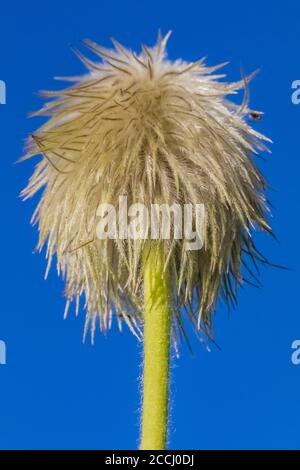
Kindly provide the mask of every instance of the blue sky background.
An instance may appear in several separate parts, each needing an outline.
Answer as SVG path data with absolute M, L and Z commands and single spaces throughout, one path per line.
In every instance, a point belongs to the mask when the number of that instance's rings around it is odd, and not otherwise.
M 212 347 L 211 353 L 193 339 L 194 357 L 183 347 L 179 360 L 173 359 L 170 449 L 208 449 L 299 448 L 300 390 L 300 367 L 291 363 L 291 342 L 300 338 L 299 289 L 299 180 L 300 162 L 299 147 L 300 107 L 291 103 L 291 82 L 300 78 L 300 5 L 298 1 L 272 2 L 253 0 L 247 3 L 229 0 L 225 2 L 175 1 L 78 1 L 54 0 L 41 2 L 28 0 L 24 2 L 9 1 L 1 4 L 0 49 L 0 78 L 7 83 L 7 105 L 0 106 L 1 196 L 1 291 L 0 338 L 7 343 L 7 365 L 0 365 L 0 449 L 133 449 L 137 446 L 139 430 L 141 347 L 127 330 L 121 335 L 115 330 L 106 336 L 96 335 L 96 345 L 82 344 L 84 312 L 76 319 L 71 315 L 63 322 L 63 285 L 53 269 L 47 282 L 43 280 L 45 262 L 42 256 L 32 254 L 37 240 L 37 231 L 29 226 L 29 220 L 37 200 L 24 203 L 17 197 L 34 167 L 32 161 L 19 166 L 13 164 L 22 153 L 24 138 L 42 122 L 38 119 L 27 119 L 26 114 L 42 105 L 37 90 L 56 88 L 62 84 L 51 80 L 54 75 L 75 75 L 84 69 L 69 49 L 69 44 L 78 46 L 80 39 L 88 37 L 108 47 L 111 35 L 136 50 L 141 42 L 153 44 L 159 27 L 164 32 L 174 30 L 168 48 L 170 57 L 194 60 L 206 55 L 209 65 L 229 60 L 228 79 L 239 79 L 241 65 L 247 73 L 262 66 L 261 73 L 250 86 L 252 108 L 265 111 L 265 118 L 255 126 L 274 140 L 273 153 L 261 167 L 274 188 L 269 195 L 275 207 L 273 224 L 280 244 L 261 236 L 257 237 L 261 250 L 274 261 L 292 267 L 292 271 L 262 269 L 263 289 L 246 288 L 240 292 L 238 308 L 228 316 L 226 309 L 220 308 L 215 323 L 216 339 L 223 351 Z

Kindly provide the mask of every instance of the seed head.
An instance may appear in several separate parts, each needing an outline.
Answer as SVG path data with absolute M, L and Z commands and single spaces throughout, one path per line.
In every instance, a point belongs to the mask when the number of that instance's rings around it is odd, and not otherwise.
M 221 80 L 225 77 L 215 72 L 225 64 L 207 68 L 203 59 L 192 63 L 177 60 L 173 62 L 167 59 L 165 49 L 169 35 L 159 38 L 154 48 L 143 47 L 139 55 L 113 41 L 115 50 L 105 49 L 90 41 L 84 43 L 99 58 L 95 62 L 75 51 L 88 70 L 86 75 L 71 78 L 73 85 L 61 91 L 43 92 L 44 96 L 51 99 L 36 115 L 49 117 L 48 121 L 32 135 L 25 159 L 38 154 L 42 156 L 23 194 L 26 199 L 42 189 L 42 195 L 33 217 L 39 228 L 39 249 L 47 244 L 48 272 L 52 258 L 56 255 L 58 272 L 65 277 L 67 305 L 74 299 L 78 308 L 80 296 L 84 296 L 87 315 L 87 326 L 91 325 L 92 337 L 98 318 L 101 329 L 109 329 L 114 311 L 120 325 L 123 319 L 138 336 L 143 322 L 143 290 L 142 257 L 146 241 L 133 239 L 100 239 L 96 237 L 97 209 L 100 203 L 108 203 L 117 207 L 120 194 L 126 196 L 129 204 L 139 202 L 148 207 L 153 203 L 178 204 L 205 204 L 204 246 L 201 250 L 187 251 L 185 239 L 161 240 L 165 250 L 165 267 L 172 275 L 173 335 L 184 333 L 183 320 L 184 310 L 196 329 L 202 327 L 209 335 L 212 315 L 220 296 L 229 304 L 236 301 L 237 287 L 245 281 L 240 267 L 248 260 L 266 262 L 253 245 L 250 231 L 255 227 L 271 233 L 266 217 L 265 182 L 254 161 L 255 154 L 265 149 L 263 142 L 266 138 L 249 126 L 248 118 L 262 115 L 248 109 L 247 86 L 251 76 L 231 84 Z M 238 106 L 228 99 L 228 95 L 237 93 L 243 87 L 246 91 L 244 101 Z

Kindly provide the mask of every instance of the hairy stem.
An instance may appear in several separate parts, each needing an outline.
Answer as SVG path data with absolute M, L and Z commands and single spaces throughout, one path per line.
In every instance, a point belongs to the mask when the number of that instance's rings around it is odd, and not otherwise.
M 142 428 L 141 449 L 154 450 L 161 450 L 166 448 L 168 416 L 169 372 L 170 340 L 170 277 L 168 272 L 163 272 L 165 258 L 163 248 L 161 244 L 153 245 L 144 253 L 144 361 L 143 394 Z

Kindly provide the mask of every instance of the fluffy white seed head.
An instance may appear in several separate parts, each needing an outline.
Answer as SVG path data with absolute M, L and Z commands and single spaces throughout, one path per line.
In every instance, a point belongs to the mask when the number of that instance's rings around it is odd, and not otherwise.
M 261 141 L 268 140 L 249 126 L 247 95 L 240 107 L 227 98 L 248 84 L 248 77 L 236 83 L 221 81 L 224 76 L 215 73 L 221 66 L 207 67 L 202 59 L 192 64 L 179 60 L 172 62 L 167 59 L 165 51 L 168 34 L 152 48 L 143 47 L 139 56 L 114 41 L 115 50 L 107 50 L 90 41 L 84 43 L 100 58 L 94 62 L 76 52 L 88 70 L 88 74 L 71 79 L 75 84 L 63 90 L 43 93 L 48 98 L 52 98 L 36 115 L 49 116 L 48 122 L 32 135 L 26 158 L 39 154 L 42 158 L 23 193 L 25 197 L 33 196 L 39 189 L 43 191 L 32 221 L 38 223 L 40 235 L 38 249 L 47 244 L 48 269 L 55 254 L 58 271 L 65 276 L 67 304 L 84 296 L 87 313 L 87 325 L 91 324 L 93 334 L 98 318 L 101 329 L 109 328 L 114 311 L 120 324 L 123 319 L 138 335 L 143 321 L 143 293 L 142 256 L 145 240 L 101 240 L 96 237 L 97 209 L 100 203 L 110 203 L 117 207 L 119 195 L 126 195 L 129 203 L 140 202 L 148 207 L 154 203 L 205 204 L 204 247 L 197 251 L 188 251 L 184 240 L 163 240 L 166 256 L 166 269 L 170 270 L 172 280 L 173 334 L 183 332 L 183 313 L 184 309 L 191 322 L 209 333 L 212 313 L 220 296 L 228 303 L 235 302 L 237 288 L 243 280 L 241 266 L 247 259 L 266 261 L 256 250 L 251 239 L 250 230 L 254 227 L 270 232 L 266 217 L 265 182 L 254 162 L 254 155 L 265 148 Z

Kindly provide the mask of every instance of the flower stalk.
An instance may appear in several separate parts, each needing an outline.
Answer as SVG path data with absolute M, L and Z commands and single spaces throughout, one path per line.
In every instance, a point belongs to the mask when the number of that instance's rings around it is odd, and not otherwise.
M 161 244 L 153 245 L 145 251 L 144 260 L 144 361 L 143 394 L 142 429 L 141 450 L 161 450 L 166 448 L 168 416 L 169 372 L 170 342 L 170 331 L 171 327 L 170 312 L 170 276 L 168 271 L 164 271 L 164 250 Z

